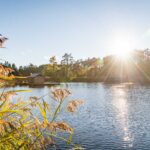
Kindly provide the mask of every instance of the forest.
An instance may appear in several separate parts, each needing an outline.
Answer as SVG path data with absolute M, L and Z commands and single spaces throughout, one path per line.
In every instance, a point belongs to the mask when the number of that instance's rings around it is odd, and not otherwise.
M 131 52 L 129 56 L 125 58 L 119 57 L 119 58 L 115 55 L 110 55 L 103 58 L 104 59 L 94 57 L 92 58 L 88 58 L 84 60 L 80 59 L 81 60 L 75 60 L 72 54 L 65 53 L 62 57 L 61 61 L 59 63 L 55 56 L 51 56 L 49 59 L 49 63 L 38 66 L 31 63 L 29 65 L 25 66 L 19 66 L 19 68 L 14 64 L 10 64 L 10 63 L 6 61 L 1 65 L 6 66 L 11 68 L 14 70 L 13 75 L 18 76 L 26 77 L 31 75 L 32 74 L 37 73 L 43 76 L 49 80 L 47 81 L 58 82 L 98 82 L 102 81 L 117 82 L 150 82 L 150 52 L 149 48 L 144 50 L 135 50 Z
M 92 80 L 98 81 L 99 79 L 100 72 L 102 65 L 102 60 L 99 58 L 90 58 L 83 60 L 75 60 L 71 54 L 65 53 L 62 57 L 62 59 L 60 63 L 59 64 L 55 56 L 50 57 L 49 59 L 49 63 L 47 64 L 43 64 L 39 66 L 35 65 L 31 63 L 29 65 L 25 66 L 16 67 L 16 64 L 12 64 L 6 61 L 3 63 L 1 64 L 3 65 L 11 68 L 15 71 L 12 73 L 16 76 L 29 76 L 34 73 L 38 73 L 46 77 L 50 77 L 50 80 L 55 81 L 94 81 Z

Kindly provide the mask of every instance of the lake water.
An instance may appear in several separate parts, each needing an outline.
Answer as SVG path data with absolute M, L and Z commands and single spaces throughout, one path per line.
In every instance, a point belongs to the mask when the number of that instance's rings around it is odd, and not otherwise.
M 65 120 L 71 124 L 75 129 L 75 133 L 73 137 L 73 141 L 88 150 L 131 150 L 150 150 L 150 86 L 135 85 L 127 84 L 114 84 L 92 83 L 70 83 L 66 84 L 61 84 L 60 87 L 71 89 L 72 94 L 68 99 L 81 99 L 85 100 L 85 104 L 79 108 L 77 112 L 73 115 L 69 114 L 64 111 L 58 120 Z M 40 96 L 50 92 L 50 88 L 45 87 L 43 88 L 31 88 L 33 93 L 27 93 L 22 95 L 23 98 L 26 99 L 30 96 Z M 65 147 L 65 143 L 58 141 L 57 149 L 68 149 Z M 15 87 L 15 89 L 30 89 L 27 87 Z M 45 98 L 49 101 L 51 99 Z

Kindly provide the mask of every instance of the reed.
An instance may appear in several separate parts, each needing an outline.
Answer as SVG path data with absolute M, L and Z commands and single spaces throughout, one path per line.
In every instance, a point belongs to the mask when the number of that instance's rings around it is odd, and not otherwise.
M 75 100 L 69 101 L 67 105 L 62 105 L 66 99 L 71 93 L 68 89 L 53 89 L 51 92 L 50 101 L 56 101 L 57 104 L 54 109 L 50 109 L 50 103 L 44 100 L 46 95 L 39 97 L 31 97 L 27 100 L 25 100 L 18 98 L 14 100 L 14 96 L 16 97 L 17 93 L 24 92 L 32 92 L 28 90 L 5 91 L 5 85 L 9 83 L 13 77 L 2 77 L 1 75 L 0 81 L 2 87 L 3 85 L 3 90 L 0 95 L 0 149 L 5 150 L 23 150 L 30 149 L 28 150 L 37 149 L 45 149 L 48 147 L 55 146 L 56 142 L 55 139 L 60 139 L 66 142 L 66 144 L 71 144 L 74 149 L 83 149 L 77 145 L 73 143 L 72 138 L 74 133 L 74 129 L 66 122 L 61 122 L 57 121 L 57 118 L 60 114 L 62 109 L 66 109 L 69 110 L 65 113 L 72 113 L 76 111 L 77 106 L 84 102 L 80 100 Z M 64 138 L 57 133 L 60 132 L 67 133 L 68 138 Z M 40 116 L 33 113 L 34 109 L 39 110 Z

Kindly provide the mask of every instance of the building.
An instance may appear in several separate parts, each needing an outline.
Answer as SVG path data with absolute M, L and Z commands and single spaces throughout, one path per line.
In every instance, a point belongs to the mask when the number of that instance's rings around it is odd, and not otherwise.
M 45 76 L 44 78 L 41 74 L 35 73 L 31 74 L 31 75 L 27 77 L 28 83 L 34 85 L 40 85 L 44 84 L 45 80 Z

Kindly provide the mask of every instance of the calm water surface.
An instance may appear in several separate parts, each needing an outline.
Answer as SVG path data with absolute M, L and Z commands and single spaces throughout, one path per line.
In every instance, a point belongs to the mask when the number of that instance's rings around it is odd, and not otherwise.
M 62 84 L 59 86 L 70 89 L 73 94 L 68 99 L 73 99 L 77 98 L 85 100 L 85 104 L 78 109 L 78 112 L 72 115 L 67 113 L 64 111 L 58 119 L 61 120 L 65 120 L 71 124 L 75 129 L 75 133 L 73 137 L 73 141 L 77 144 L 79 144 L 83 147 L 88 150 L 131 150 L 150 150 L 150 86 L 146 86 L 123 84 L 113 84 L 91 83 L 90 84 L 84 83 L 70 83 L 66 84 Z M 31 88 L 33 93 L 28 93 L 20 95 L 26 100 L 29 96 L 40 96 L 50 92 L 50 88 L 45 87 L 43 88 Z M 68 149 L 63 142 L 59 141 L 56 149 Z M 15 89 L 28 89 L 28 87 L 15 87 Z M 45 97 L 47 101 L 51 100 L 47 97 Z

